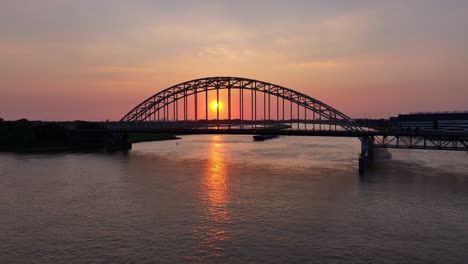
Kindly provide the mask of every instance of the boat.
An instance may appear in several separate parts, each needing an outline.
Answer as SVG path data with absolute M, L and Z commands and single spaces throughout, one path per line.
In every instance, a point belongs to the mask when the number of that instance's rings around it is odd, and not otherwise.
M 263 141 L 271 139 L 278 137 L 277 135 L 265 134 L 260 134 L 258 135 L 254 135 L 253 138 L 254 141 Z

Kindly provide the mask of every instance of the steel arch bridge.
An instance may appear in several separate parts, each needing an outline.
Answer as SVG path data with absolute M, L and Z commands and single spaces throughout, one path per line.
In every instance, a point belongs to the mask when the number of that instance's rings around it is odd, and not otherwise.
M 305 94 L 277 85 L 252 79 L 233 77 L 208 77 L 185 82 L 172 86 L 153 95 L 136 106 L 121 119 L 120 123 L 129 127 L 143 127 L 157 129 L 187 129 L 192 130 L 209 129 L 226 130 L 277 129 L 295 131 L 332 131 L 363 132 L 363 128 L 359 126 L 348 116 L 328 105 Z

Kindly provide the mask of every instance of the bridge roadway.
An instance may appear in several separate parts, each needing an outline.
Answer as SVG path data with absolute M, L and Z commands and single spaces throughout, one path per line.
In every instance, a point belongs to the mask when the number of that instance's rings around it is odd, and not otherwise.
M 108 128 L 104 133 L 115 133 L 109 138 L 129 138 L 119 133 L 170 133 L 178 135 L 197 134 L 245 134 L 249 135 L 262 134 L 301 136 L 352 137 L 360 138 L 361 143 L 361 153 L 359 159 L 359 168 L 360 174 L 364 174 L 365 169 L 372 162 L 372 148 L 425 149 L 459 151 L 468 151 L 468 133 L 453 133 L 414 131 L 371 131 L 340 111 L 321 101 L 308 95 L 292 89 L 262 81 L 240 77 L 218 76 L 192 80 L 177 84 L 156 93 L 140 103 L 131 110 L 118 122 L 103 124 Z M 221 111 L 223 103 L 225 110 Z M 125 146 L 129 144 L 117 144 Z
M 361 148 L 400 148 L 468 151 L 468 133 L 453 133 L 414 131 L 369 131 L 350 117 L 327 104 L 301 92 L 278 85 L 248 78 L 224 76 L 218 76 L 192 80 L 177 84 L 154 94 L 133 108 L 118 122 L 108 123 L 104 125 L 115 132 L 134 133 L 171 133 L 179 135 L 190 134 L 266 134 L 305 136 L 358 137 L 363 143 Z M 220 113 L 223 101 L 225 105 L 224 116 Z
M 285 129 L 253 128 L 244 129 L 236 128 L 223 128 L 217 129 L 214 127 L 209 129 L 203 128 L 115 128 L 111 130 L 115 133 L 169 133 L 179 135 L 214 134 L 245 135 L 265 134 L 291 136 L 310 136 L 333 137 L 351 137 L 358 138 L 362 140 L 368 140 L 373 148 L 419 149 L 460 151 L 468 151 L 468 133 L 456 132 L 395 131 L 332 131 L 295 130 Z

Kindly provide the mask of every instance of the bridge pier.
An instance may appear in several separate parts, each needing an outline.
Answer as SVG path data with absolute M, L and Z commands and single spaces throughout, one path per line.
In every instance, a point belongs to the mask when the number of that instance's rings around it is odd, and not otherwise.
M 361 152 L 359 156 L 359 174 L 360 176 L 364 176 L 369 167 L 372 165 L 373 159 L 373 148 L 372 150 L 373 137 L 371 136 L 360 137 L 361 145 Z

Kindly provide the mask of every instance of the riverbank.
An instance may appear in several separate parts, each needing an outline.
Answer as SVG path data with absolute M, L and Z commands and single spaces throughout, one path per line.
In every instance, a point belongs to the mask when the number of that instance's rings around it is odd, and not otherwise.
M 22 146 L 18 147 L 0 148 L 0 152 L 8 152 L 22 154 L 31 154 L 50 153 L 58 153 L 71 152 L 72 150 L 70 147 L 66 146 Z
M 152 141 L 173 140 L 181 139 L 173 134 L 166 133 L 162 134 L 127 134 L 123 134 L 115 133 L 96 123 L 79 121 L 71 122 L 66 126 L 62 123 L 33 121 L 33 122 L 24 119 L 16 121 L 0 121 L 0 152 L 29 153 L 73 152 L 75 151 L 94 152 L 126 150 L 131 149 L 131 144 L 135 143 Z

